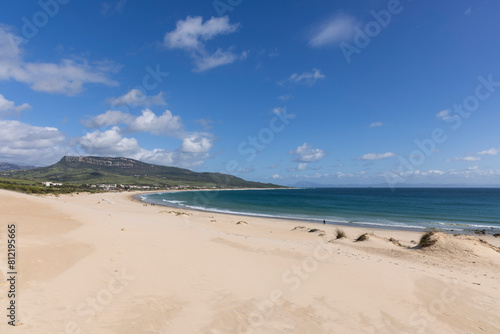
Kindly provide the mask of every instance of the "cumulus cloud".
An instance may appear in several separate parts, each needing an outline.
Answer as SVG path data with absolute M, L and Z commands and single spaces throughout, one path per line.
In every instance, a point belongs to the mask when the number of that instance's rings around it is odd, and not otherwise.
M 296 170 L 298 171 L 302 171 L 306 170 L 307 166 L 307 163 L 301 163 L 297 166 Z
M 358 160 L 378 160 L 390 158 L 396 156 L 396 154 L 392 152 L 386 152 L 388 153 L 383 153 L 379 154 L 373 153 L 366 154 L 358 158 Z
M 301 74 L 295 73 L 290 76 L 286 81 L 291 82 L 295 84 L 303 84 L 311 86 L 315 84 L 318 80 L 323 79 L 327 78 L 326 77 L 319 69 L 313 69 L 313 70 L 309 72 L 305 72 Z
M 188 52 L 196 65 L 195 71 L 205 71 L 215 67 L 233 63 L 238 59 L 246 58 L 246 52 L 239 55 L 233 53 L 232 51 L 219 49 L 213 53 L 208 52 L 205 45 L 206 42 L 220 35 L 227 35 L 235 32 L 239 29 L 239 24 L 231 24 L 227 16 L 217 18 L 213 17 L 211 19 L 204 22 L 202 17 L 194 17 L 188 16 L 185 20 L 181 20 L 177 22 L 175 30 L 166 33 L 164 37 L 164 46 L 171 49 L 180 49 Z
M 500 153 L 500 149 L 492 148 L 491 149 L 483 151 L 476 153 L 479 155 L 498 155 L 496 154 Z
M 184 21 L 181 20 L 177 22 L 175 30 L 166 34 L 164 38 L 164 42 L 167 47 L 171 48 L 188 49 L 192 49 L 196 50 L 204 48 L 204 41 L 210 40 L 221 34 L 229 34 L 235 32 L 238 28 L 240 24 L 230 24 L 228 16 L 217 18 L 212 17 L 210 20 L 203 22 L 203 17 L 192 17 L 188 16 Z
M 117 66 L 107 66 L 103 67 L 101 63 L 92 65 L 86 60 L 77 61 L 69 59 L 63 59 L 58 63 L 26 62 L 23 58 L 23 51 L 21 47 L 21 43 L 22 39 L 15 33 L 11 27 L 4 25 L 0 25 L 0 53 L 2 56 L 0 59 L 0 80 L 13 80 L 27 84 L 35 91 L 57 94 L 74 95 L 83 91 L 86 84 L 102 84 L 110 86 L 117 86 L 117 82 L 109 78 L 109 73 L 117 70 Z
M 31 107 L 28 103 L 24 103 L 21 105 L 17 106 L 16 107 L 15 102 L 8 100 L 1 94 L 0 95 L 0 116 L 1 116 L 13 113 L 17 114 L 23 111 L 31 108 Z
M 354 29 L 360 23 L 353 17 L 342 13 L 321 23 L 313 29 L 310 35 L 309 45 L 313 47 L 319 47 L 338 44 L 339 43 L 347 40 L 353 37 L 355 32 Z
M 172 165 L 180 167 L 193 167 L 201 164 L 210 156 L 209 152 L 213 145 L 212 136 L 207 133 L 190 133 L 184 130 L 180 116 L 174 116 L 168 109 L 161 115 L 157 115 L 148 109 L 143 109 L 140 116 L 136 116 L 120 111 L 110 111 L 82 122 L 88 129 L 100 129 L 89 133 L 78 139 L 78 146 L 87 154 L 106 156 L 122 156 L 156 164 L 167 165 Z M 125 136 L 134 133 L 146 133 L 150 134 L 176 137 L 182 140 L 181 146 L 175 150 L 169 150 L 161 148 L 157 148 L 150 150 L 141 147 L 137 139 Z M 102 129 L 111 126 L 111 129 Z
M 133 132 L 148 132 L 153 134 L 164 135 L 172 135 L 176 134 L 178 130 L 182 129 L 182 122 L 179 116 L 175 116 L 167 109 L 162 115 L 158 116 L 149 109 L 145 109 L 141 111 L 142 115 L 136 118 L 131 122 L 126 130 Z
M 185 153 L 207 153 L 212 147 L 212 143 L 211 139 L 205 136 L 197 134 L 193 134 L 183 139 L 181 151 Z
M 158 116 L 148 108 L 141 111 L 141 115 L 137 117 L 125 112 L 110 110 L 104 113 L 83 121 L 81 122 L 88 128 L 98 128 L 122 124 L 127 125 L 123 132 L 146 132 L 159 135 L 172 136 L 176 136 L 183 127 L 181 119 L 179 116 L 175 116 L 167 109 L 162 115 Z
M 125 112 L 109 110 L 104 113 L 83 121 L 82 120 L 83 125 L 89 128 L 97 128 L 111 126 L 119 124 L 127 124 L 133 122 L 134 116 Z
M 317 148 L 313 148 L 306 143 L 304 143 L 304 144 L 289 152 L 289 154 L 295 155 L 294 161 L 301 162 L 312 162 L 317 161 L 321 159 L 325 156 L 325 154 L 323 150 Z
M 115 126 L 111 129 L 103 132 L 99 130 L 88 133 L 79 139 L 79 144 L 85 152 L 92 155 L 115 156 L 128 156 L 137 154 L 141 149 L 138 142 L 135 138 L 127 138 L 122 136 L 119 128 Z
M 194 61 L 196 66 L 196 71 L 201 72 L 220 66 L 233 63 L 237 60 L 246 58 L 246 53 L 239 55 L 235 54 L 230 51 L 225 51 L 218 49 L 215 53 L 211 54 L 207 54 L 203 53 L 198 55 L 193 56 Z
M 17 121 L 9 120 L 4 121 L 0 121 L 0 161 L 15 163 L 23 165 L 45 165 L 57 162 L 59 159 L 69 151 L 65 144 L 65 135 L 56 128 L 50 127 L 39 127 Z
M 137 106 L 148 107 L 160 105 L 167 105 L 163 97 L 163 92 L 161 92 L 155 96 L 149 96 L 145 95 L 141 90 L 137 89 L 133 89 L 129 91 L 129 92 L 122 96 L 114 98 L 109 98 L 105 101 L 109 104 L 115 107 L 128 106 Z
M 156 148 L 152 150 L 148 150 L 141 147 L 135 138 L 124 137 L 118 127 L 112 127 L 114 128 L 104 131 L 97 130 L 93 132 L 89 132 L 78 140 L 78 144 L 83 151 L 87 154 L 103 156 L 126 157 L 160 165 L 171 165 L 181 167 L 192 167 L 202 164 L 209 156 L 208 151 L 212 145 L 210 140 L 202 137 L 196 138 L 191 137 L 186 147 L 184 143 L 180 149 L 173 151 Z

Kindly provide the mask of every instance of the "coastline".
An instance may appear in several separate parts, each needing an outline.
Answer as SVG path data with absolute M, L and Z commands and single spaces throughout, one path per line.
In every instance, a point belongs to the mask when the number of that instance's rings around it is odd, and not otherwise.
M 88 333 L 277 333 L 287 331 L 297 333 L 386 333 L 397 332 L 417 333 L 498 332 L 500 320 L 500 292 L 498 285 L 500 266 L 500 254 L 472 236 L 456 237 L 441 236 L 436 245 L 425 249 L 414 248 L 423 233 L 350 227 L 341 227 L 347 235 L 346 239 L 335 240 L 337 226 L 259 217 L 248 217 L 147 205 L 129 197 L 143 193 L 109 193 L 50 196 L 36 196 L 0 191 L 1 228 L 13 223 L 18 226 L 19 256 L 18 302 L 20 323 L 15 329 L 21 333 Z M 0 304 L 4 310 L 7 300 L 6 252 L 0 252 Z M 500 248 L 500 239 L 488 236 L 480 238 Z M 356 242 L 356 237 L 370 232 L 368 241 Z M 10 330 L 5 320 L 0 323 L 0 331 Z M 5 248 L 5 238 L 0 238 L 1 248 Z M 396 245 L 391 239 L 398 241 L 403 247 Z
M 175 209 L 184 210 L 188 210 L 198 212 L 206 212 L 216 214 L 224 214 L 236 216 L 272 219 L 284 221 L 291 221 L 324 225 L 322 218 L 305 217 L 285 216 L 247 212 L 241 211 L 242 212 L 228 210 L 216 209 L 178 205 L 174 203 L 163 202 L 161 203 L 144 200 L 141 195 L 166 193 L 173 192 L 206 192 L 229 191 L 262 190 L 273 190 L 276 188 L 265 188 L 259 189 L 245 188 L 239 189 L 201 189 L 154 191 L 142 192 L 137 194 L 131 195 L 132 198 L 142 203 L 152 204 Z M 488 233 L 482 234 L 476 233 L 484 227 L 474 225 L 470 226 L 466 224 L 453 224 L 461 227 L 451 228 L 445 228 L 422 226 L 413 226 L 395 221 L 393 223 L 400 225 L 387 224 L 383 224 L 366 221 L 349 221 L 327 220 L 325 225 L 331 225 L 344 228 L 355 227 L 367 229 L 384 230 L 402 231 L 419 232 L 424 233 L 430 231 L 440 231 L 444 233 L 479 236 L 493 235 L 498 232 L 500 226 L 493 230 Z M 288 188 L 291 189 L 301 189 L 299 188 Z

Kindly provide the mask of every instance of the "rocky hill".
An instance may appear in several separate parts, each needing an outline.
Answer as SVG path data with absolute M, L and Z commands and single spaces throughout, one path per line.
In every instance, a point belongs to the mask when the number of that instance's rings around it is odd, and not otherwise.
M 198 173 L 187 169 L 150 164 L 127 158 L 119 158 L 84 156 L 65 156 L 60 161 L 53 165 L 30 170 L 10 171 L 2 177 L 24 180 L 45 182 L 46 181 L 74 184 L 113 184 L 136 185 L 175 186 L 181 185 L 194 186 L 233 188 L 276 188 L 281 186 L 248 181 L 231 175 L 216 173 Z

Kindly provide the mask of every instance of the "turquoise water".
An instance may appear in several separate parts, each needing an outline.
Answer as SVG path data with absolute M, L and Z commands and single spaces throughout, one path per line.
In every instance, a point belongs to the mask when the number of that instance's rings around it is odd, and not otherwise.
M 500 233 L 500 189 L 464 189 L 460 188 L 440 189 L 419 189 L 343 188 L 315 188 L 311 189 L 240 190 L 222 191 L 194 191 L 158 193 L 141 195 L 142 200 L 151 203 L 182 208 L 228 213 L 296 219 L 318 222 L 327 221 L 327 223 L 402 229 L 420 230 L 428 228 L 436 228 L 441 230 L 466 231 L 480 229 L 486 229 L 488 233 Z

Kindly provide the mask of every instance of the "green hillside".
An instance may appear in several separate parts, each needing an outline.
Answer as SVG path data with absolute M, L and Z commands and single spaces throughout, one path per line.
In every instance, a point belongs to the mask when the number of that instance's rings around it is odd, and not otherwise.
M 177 186 L 182 185 L 189 186 L 235 188 L 274 188 L 282 186 L 248 181 L 230 175 L 218 173 L 198 173 L 187 169 L 150 164 L 127 158 L 83 157 L 65 156 L 55 165 L 27 170 L 3 172 L 2 178 L 43 182 L 53 182 L 78 185 L 85 184 L 113 184 L 162 186 Z

